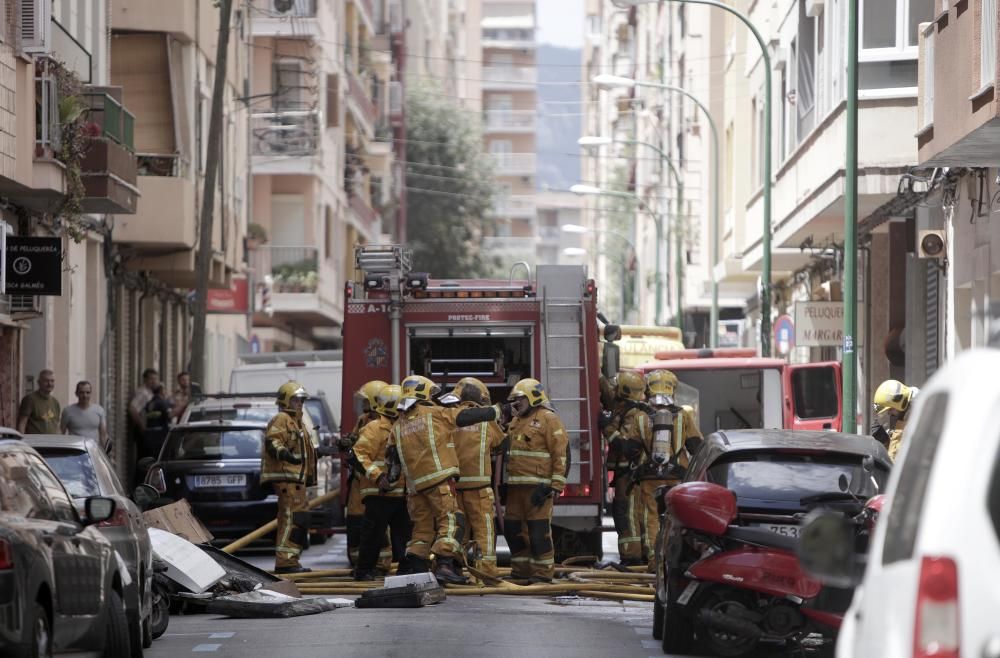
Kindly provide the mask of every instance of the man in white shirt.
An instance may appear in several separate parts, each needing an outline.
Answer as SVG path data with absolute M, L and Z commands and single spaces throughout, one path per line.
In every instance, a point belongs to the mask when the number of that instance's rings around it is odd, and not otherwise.
M 75 392 L 78 402 L 63 409 L 60 423 L 61 431 L 65 434 L 88 437 L 97 440 L 107 453 L 111 452 L 112 444 L 108 436 L 105 410 L 99 405 L 91 402 L 92 394 L 92 385 L 86 381 L 81 381 L 77 384 Z

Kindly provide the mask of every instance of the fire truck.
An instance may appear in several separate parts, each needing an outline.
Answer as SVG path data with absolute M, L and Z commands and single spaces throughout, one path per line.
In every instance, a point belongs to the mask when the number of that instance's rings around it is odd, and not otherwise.
M 822 362 L 803 364 L 789 364 L 781 359 L 757 357 L 755 349 L 731 348 L 695 349 L 658 352 L 655 360 L 640 365 L 638 369 L 647 373 L 652 370 L 663 369 L 672 371 L 680 380 L 679 402 L 695 408 L 703 435 L 723 429 L 758 428 L 774 428 L 842 431 L 841 368 L 839 362 Z
M 557 555 L 600 554 L 604 464 L 597 421 L 600 409 L 598 386 L 599 374 L 596 287 L 581 265 L 541 265 L 524 279 L 514 279 L 515 266 L 509 279 L 473 279 L 441 280 L 412 270 L 409 251 L 398 245 L 366 245 L 355 248 L 356 275 L 346 286 L 346 310 L 343 328 L 343 430 L 350 431 L 361 409 L 354 393 L 367 381 L 375 379 L 398 383 L 409 374 L 425 375 L 446 389 L 465 376 L 475 377 L 487 384 L 494 402 L 505 400 L 514 384 L 524 377 L 541 380 L 569 435 L 571 459 L 566 488 L 555 504 L 553 523 Z

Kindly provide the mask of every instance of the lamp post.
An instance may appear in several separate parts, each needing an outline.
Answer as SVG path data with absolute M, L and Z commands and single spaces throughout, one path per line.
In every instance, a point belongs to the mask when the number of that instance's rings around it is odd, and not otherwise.
M 763 142 L 764 146 L 764 164 L 762 259 L 761 323 L 761 356 L 769 357 L 771 352 L 771 254 L 772 231 L 771 220 L 771 195 L 772 165 L 771 161 L 772 117 L 772 70 L 771 61 L 766 42 L 756 27 L 746 15 L 719 0 L 669 0 L 667 1 L 708 5 L 728 12 L 745 24 L 757 41 L 762 53 L 765 77 L 764 130 Z M 660 2 L 662 0 L 613 0 L 613 4 L 619 7 L 628 8 L 640 5 Z M 855 0 L 849 0 L 856 13 Z M 647 86 L 660 86 L 652 83 L 641 83 Z M 715 322 L 712 329 L 718 326 Z
M 654 150 L 669 167 L 678 189 L 678 217 L 680 217 L 683 182 L 677 170 L 672 161 L 661 148 L 654 144 L 642 141 L 629 139 L 615 139 L 610 137 L 592 136 L 584 136 L 577 140 L 578 145 L 584 147 L 591 147 L 614 144 L 614 143 L 644 146 Z M 658 272 L 661 258 L 661 245 L 664 239 L 660 225 L 657 226 L 656 257 Z M 678 260 L 675 276 L 678 282 L 678 309 L 681 309 L 681 264 Z M 681 328 L 681 315 L 678 311 L 677 320 L 678 328 Z M 656 321 L 659 325 L 662 319 L 658 310 Z M 657 304 L 661 305 L 659 287 Z M 663 306 L 657 306 L 659 310 Z
M 858 82 L 857 75 L 858 53 L 858 0 L 848 0 L 848 23 L 846 127 L 847 136 L 845 178 L 844 255 L 844 319 L 842 359 L 842 406 L 843 428 L 845 432 L 857 432 L 856 377 L 856 355 L 854 349 L 854 338 L 857 327 L 856 315 L 857 303 L 856 289 L 857 281 L 857 223 L 858 113 Z
M 707 107 L 695 96 L 686 90 L 677 86 L 654 82 L 640 81 L 624 77 L 605 74 L 594 76 L 593 82 L 602 87 L 650 87 L 681 94 L 694 102 L 706 117 L 711 129 L 713 153 L 713 223 L 712 258 L 713 268 L 719 259 L 720 212 L 720 187 L 719 183 L 720 161 L 719 137 L 715 121 Z M 712 302 L 710 316 L 710 347 L 718 347 L 718 324 L 719 318 L 718 283 L 712 271 Z M 677 291 L 678 297 L 678 315 L 680 315 L 683 288 L 682 283 L 682 269 L 683 263 L 681 257 L 682 235 L 679 231 L 675 238 Z M 669 164 L 678 186 L 678 205 L 677 218 L 679 222 L 683 216 L 682 200 L 683 196 L 683 184 L 674 165 L 658 146 L 643 142 L 636 142 L 654 148 Z
M 634 259 L 638 259 L 638 253 L 634 242 L 628 238 L 625 234 L 611 229 L 597 229 L 575 224 L 562 224 L 561 229 L 564 233 L 577 234 L 593 233 L 611 235 L 621 240 L 627 244 L 630 249 Z M 626 294 L 626 268 L 623 268 L 621 273 L 622 299 L 622 323 L 626 322 L 626 306 L 625 302 Z M 584 255 L 587 251 L 577 248 L 568 247 L 563 250 L 564 255 Z M 630 301 L 631 308 L 637 308 L 636 300 L 634 298 L 637 286 L 633 286 L 633 297 Z M 583 253 L 569 253 L 578 250 Z
M 578 195 L 609 196 L 634 200 L 651 216 L 655 223 L 658 244 L 662 239 L 662 216 L 654 211 L 641 197 L 632 193 L 614 190 L 607 190 L 594 186 L 582 184 L 571 185 L 570 191 Z M 662 271 L 660 262 L 657 258 L 656 267 L 656 324 L 662 324 Z

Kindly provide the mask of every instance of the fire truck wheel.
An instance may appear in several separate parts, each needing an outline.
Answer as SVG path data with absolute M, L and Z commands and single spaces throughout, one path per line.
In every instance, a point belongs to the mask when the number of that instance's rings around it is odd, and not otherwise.
M 554 525 L 552 529 L 555 548 L 555 559 L 557 563 L 569 558 L 579 556 L 593 556 L 600 560 L 603 556 L 602 528 L 588 531 L 576 531 Z

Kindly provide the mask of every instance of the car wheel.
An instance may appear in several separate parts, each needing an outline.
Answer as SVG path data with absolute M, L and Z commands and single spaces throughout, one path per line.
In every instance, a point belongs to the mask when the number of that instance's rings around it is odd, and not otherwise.
M 105 658 L 130 658 L 130 637 L 128 620 L 126 614 L 123 600 L 117 591 L 110 590 L 108 603 L 105 636 L 105 649 L 104 654 Z
M 42 604 L 36 601 L 34 605 L 33 613 L 31 623 L 29 628 L 30 636 L 29 640 L 28 653 L 29 658 L 51 658 L 52 654 L 52 645 L 51 624 L 48 613 Z
M 167 629 L 169 623 L 170 611 L 170 599 L 166 592 L 159 587 L 154 586 L 153 593 L 152 609 L 149 624 L 152 639 L 160 638 Z
M 690 653 L 694 643 L 694 634 L 691 620 L 681 613 L 677 599 L 682 591 L 680 580 L 678 576 L 672 575 L 668 572 L 667 576 L 666 591 L 667 599 L 662 608 L 663 612 L 661 619 L 660 631 L 663 651 L 668 654 L 681 653 L 681 654 Z

